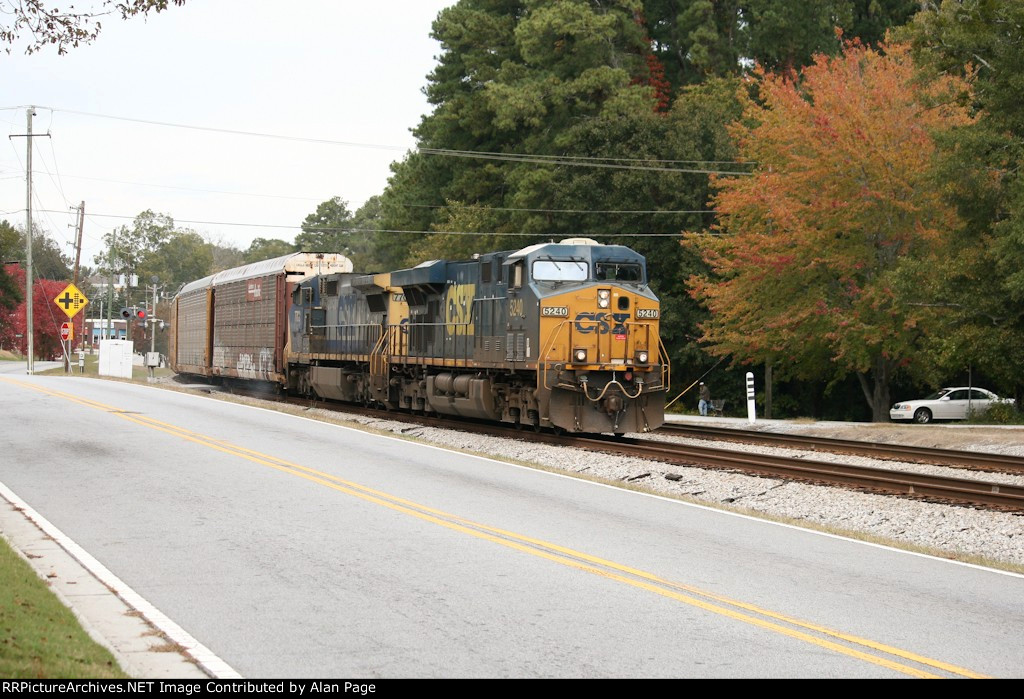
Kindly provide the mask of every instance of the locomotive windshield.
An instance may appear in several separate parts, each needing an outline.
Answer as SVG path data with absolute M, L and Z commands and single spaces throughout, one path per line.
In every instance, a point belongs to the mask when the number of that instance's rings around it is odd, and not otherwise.
M 588 265 L 585 261 L 571 260 L 538 260 L 533 263 L 532 270 L 532 278 L 536 281 L 586 281 L 588 277 Z
M 596 280 L 603 281 L 643 282 L 643 274 L 641 265 L 636 263 L 627 263 L 603 261 L 595 262 L 595 272 Z

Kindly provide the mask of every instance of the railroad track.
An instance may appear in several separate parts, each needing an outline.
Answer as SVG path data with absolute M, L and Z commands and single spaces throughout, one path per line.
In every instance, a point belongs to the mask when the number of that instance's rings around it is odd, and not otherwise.
M 686 466 L 721 469 L 757 475 L 853 488 L 947 503 L 1024 513 L 1024 487 L 1014 485 L 877 468 L 815 461 L 794 456 L 763 455 L 736 450 L 634 438 L 594 435 L 580 436 L 521 430 L 498 424 L 410 414 L 337 403 L 294 398 L 278 399 L 292 404 L 415 424 L 467 431 L 476 433 L 561 446 L 570 446 L 624 456 L 630 456 Z M 252 394 L 256 398 L 275 399 L 265 394 Z M 674 473 L 668 472 L 663 476 L 672 481 Z
M 758 454 L 727 449 L 685 445 L 638 439 L 625 438 L 615 441 L 631 446 L 633 455 L 675 463 L 725 469 L 812 482 L 847 486 L 880 492 L 893 493 L 947 502 L 1024 512 L 1024 487 L 1014 485 L 888 469 L 815 461 L 795 457 Z M 584 442 L 607 442 L 603 439 L 593 440 L 586 438 Z
M 971 469 L 1012 474 L 1024 474 L 1024 457 L 982 452 L 974 452 L 864 441 L 817 437 L 806 435 L 769 433 L 759 431 L 697 425 L 666 423 L 657 432 L 671 436 L 745 443 L 867 456 L 878 459 L 957 466 Z

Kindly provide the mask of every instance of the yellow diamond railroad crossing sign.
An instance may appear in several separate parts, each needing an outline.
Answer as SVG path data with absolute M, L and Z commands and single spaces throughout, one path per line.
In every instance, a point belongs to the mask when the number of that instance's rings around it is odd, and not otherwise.
M 88 304 L 88 300 L 73 283 L 69 285 L 53 300 L 65 313 L 69 318 L 73 318 Z

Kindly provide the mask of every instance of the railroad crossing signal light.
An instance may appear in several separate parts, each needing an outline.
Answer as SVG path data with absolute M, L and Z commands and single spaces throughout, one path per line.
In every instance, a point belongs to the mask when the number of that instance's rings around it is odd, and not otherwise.
M 135 315 L 136 319 L 140 321 L 144 321 L 147 315 L 146 310 L 142 308 L 137 308 L 139 309 L 135 309 Z
M 125 307 L 120 310 L 121 318 L 127 319 L 133 317 L 133 309 Z

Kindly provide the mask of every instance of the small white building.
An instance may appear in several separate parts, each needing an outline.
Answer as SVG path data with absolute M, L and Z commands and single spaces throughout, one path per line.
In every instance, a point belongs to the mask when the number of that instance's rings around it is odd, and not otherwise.
M 102 340 L 126 340 L 128 320 L 118 319 L 111 320 L 109 327 L 107 318 L 100 319 L 86 319 L 85 324 L 84 339 L 88 344 L 96 345 Z

